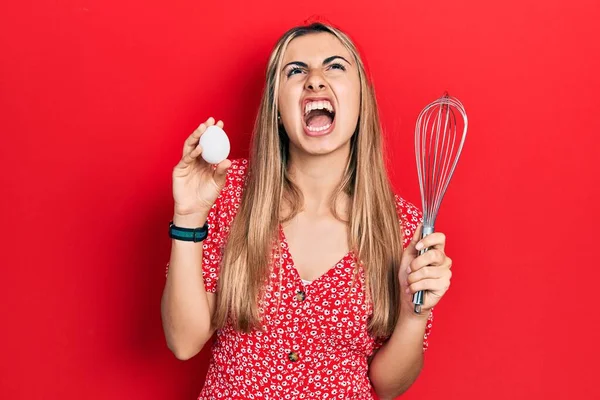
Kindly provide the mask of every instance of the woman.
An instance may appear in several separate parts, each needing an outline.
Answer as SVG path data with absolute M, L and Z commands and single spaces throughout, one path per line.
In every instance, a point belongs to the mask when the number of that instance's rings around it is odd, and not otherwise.
M 373 398 L 373 391 L 381 398 L 392 398 L 406 391 L 421 371 L 433 309 L 449 287 L 451 260 L 444 254 L 445 236 L 438 232 L 419 241 L 420 213 L 415 207 L 392 193 L 382 157 L 382 136 L 374 94 L 355 46 L 344 33 L 328 25 L 314 24 L 291 29 L 279 40 L 269 60 L 265 88 L 255 128 L 250 160 L 225 160 L 215 167 L 202 161 L 198 138 L 216 120 L 209 118 L 185 141 L 182 158 L 173 171 L 174 211 L 172 237 L 182 228 L 197 229 L 201 238 L 207 226 L 209 235 L 201 243 L 174 239 L 162 303 L 163 324 L 168 346 L 179 359 L 187 359 L 198 353 L 216 330 L 217 334 L 207 378 L 199 399 L 261 398 L 266 399 Z M 421 315 L 413 312 L 412 293 L 427 290 Z M 418 257 L 418 249 L 426 247 L 431 250 Z

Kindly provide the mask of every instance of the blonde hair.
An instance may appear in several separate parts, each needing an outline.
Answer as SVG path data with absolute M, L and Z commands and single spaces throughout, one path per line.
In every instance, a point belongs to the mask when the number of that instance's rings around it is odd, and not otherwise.
M 314 24 L 292 28 L 279 39 L 269 59 L 266 76 L 266 83 L 254 129 L 248 173 L 240 208 L 232 224 L 220 269 L 216 310 L 213 316 L 213 325 L 219 329 L 229 320 L 235 329 L 246 332 L 261 325 L 259 303 L 270 272 L 273 245 L 278 238 L 278 229 L 281 222 L 280 209 L 283 199 L 290 204 L 292 210 L 284 219 L 290 219 L 301 210 L 303 203 L 302 194 L 289 178 L 287 170 L 288 142 L 286 134 L 277 122 L 278 108 L 276 98 L 278 93 L 283 57 L 290 42 L 297 37 L 309 34 L 325 32 L 337 37 L 353 56 L 357 66 L 361 88 L 360 114 L 356 130 L 351 139 L 351 149 L 345 173 L 332 200 L 332 211 L 337 218 L 336 197 L 346 194 L 350 199 L 349 221 L 350 245 L 365 271 L 366 293 L 373 306 L 373 314 L 369 323 L 369 331 L 375 336 L 391 335 L 399 314 L 399 289 L 398 272 L 402 249 L 402 236 L 393 193 L 386 171 L 383 154 L 382 131 L 379 119 L 375 95 L 356 47 L 349 37 L 337 28 L 320 23 Z

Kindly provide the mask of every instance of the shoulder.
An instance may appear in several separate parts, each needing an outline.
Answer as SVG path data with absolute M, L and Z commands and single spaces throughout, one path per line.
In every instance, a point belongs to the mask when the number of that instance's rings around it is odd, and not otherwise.
M 231 165 L 227 172 L 227 176 L 226 185 L 242 185 L 245 181 L 247 174 L 249 164 L 248 159 L 244 158 L 233 159 Z
M 216 202 L 220 205 L 231 203 L 236 203 L 240 201 L 247 175 L 248 167 L 248 160 L 244 158 L 233 159 L 230 167 L 227 171 L 225 184 L 221 191 L 220 195 Z
M 403 198 L 397 194 L 394 195 L 396 209 L 399 221 L 401 225 L 403 240 L 403 246 L 406 247 L 413 236 L 418 226 L 423 220 L 423 216 L 421 210 L 416 206 Z
M 422 220 L 422 213 L 420 209 L 416 206 L 410 202 L 406 200 L 397 194 L 394 195 L 396 209 L 399 217 L 401 221 L 413 222 L 419 224 Z

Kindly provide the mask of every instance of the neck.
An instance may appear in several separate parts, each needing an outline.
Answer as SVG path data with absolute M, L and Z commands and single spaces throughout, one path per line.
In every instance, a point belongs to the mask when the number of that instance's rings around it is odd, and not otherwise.
M 331 210 L 331 202 L 332 196 L 338 187 L 343 177 L 348 162 L 349 152 L 342 149 L 333 153 L 323 156 L 318 156 L 297 152 L 290 148 L 288 164 L 288 169 L 291 179 L 298 187 L 303 195 L 304 199 L 303 212 L 317 215 L 330 214 Z

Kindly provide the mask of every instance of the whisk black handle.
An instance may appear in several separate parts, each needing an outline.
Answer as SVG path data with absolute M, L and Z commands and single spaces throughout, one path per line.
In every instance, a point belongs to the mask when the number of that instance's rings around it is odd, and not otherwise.
M 425 293 L 424 291 L 419 291 L 414 293 L 412 301 L 414 305 L 414 311 L 417 315 L 421 313 L 421 307 L 424 303 L 424 299 Z M 421 239 L 434 232 L 434 226 L 424 224 Z M 419 256 L 425 253 L 429 248 L 425 248 L 420 250 L 418 254 Z

